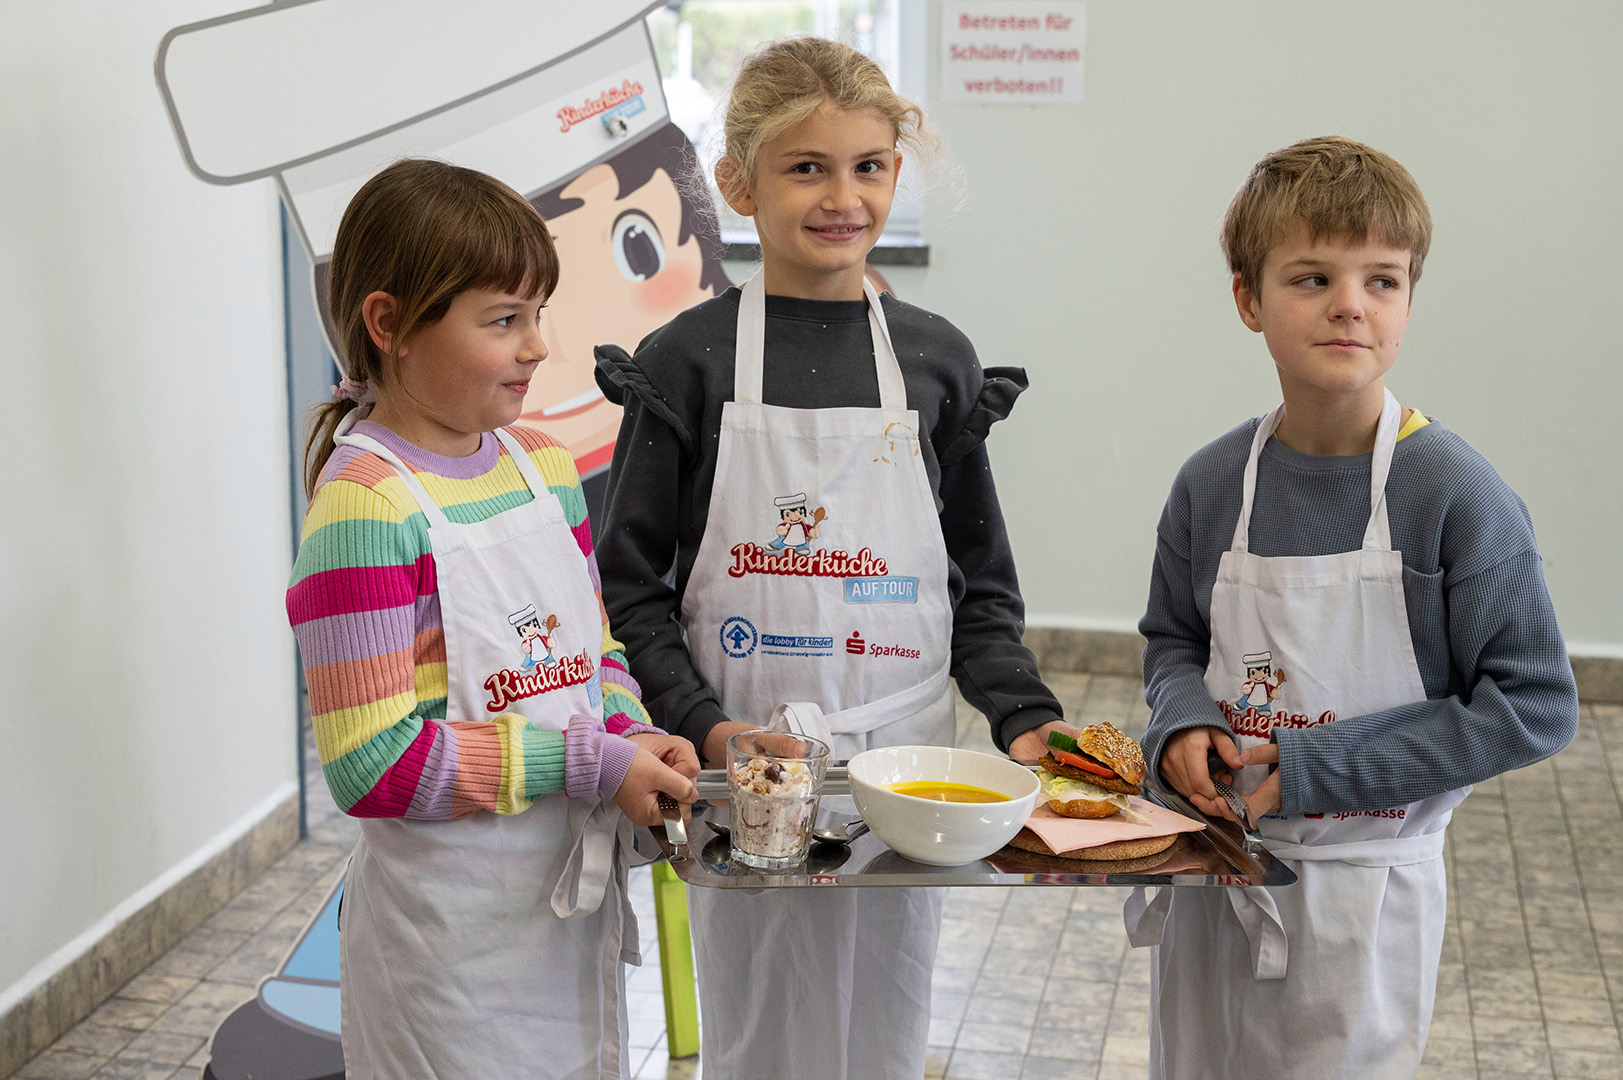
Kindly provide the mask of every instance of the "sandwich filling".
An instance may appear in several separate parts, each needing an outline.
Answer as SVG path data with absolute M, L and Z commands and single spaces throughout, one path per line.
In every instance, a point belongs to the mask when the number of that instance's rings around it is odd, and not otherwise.
M 1127 820 L 1136 824 L 1149 824 L 1149 819 L 1131 810 L 1128 794 L 1108 790 L 1086 781 L 1053 774 L 1044 769 L 1039 769 L 1036 774 L 1041 786 L 1044 799 L 1050 804 L 1080 801 L 1109 804 Z M 1089 816 L 1113 816 L 1110 812 Z

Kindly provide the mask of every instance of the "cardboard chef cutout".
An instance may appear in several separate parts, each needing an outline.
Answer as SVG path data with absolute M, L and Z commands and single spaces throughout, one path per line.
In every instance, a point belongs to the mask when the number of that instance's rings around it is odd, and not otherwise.
M 598 513 L 621 411 L 596 389 L 592 347 L 607 342 L 634 348 L 641 338 L 683 310 L 726 289 L 714 216 L 696 210 L 678 180 L 694 166 L 694 148 L 670 120 L 643 16 L 661 4 L 647 0 L 488 0 L 461 6 L 434 0 L 288 0 L 171 30 L 159 46 L 156 75 L 186 162 L 200 179 L 222 185 L 272 177 L 313 265 L 313 290 L 330 347 L 334 338 L 325 304 L 326 275 L 339 220 L 352 195 L 375 173 L 402 156 L 431 156 L 487 172 L 525 194 L 548 221 L 557 244 L 563 274 L 541 323 L 549 354 L 529 392 L 520 422 L 548 432 L 568 446 L 585 483 L 589 511 Z
M 644 18 L 659 0 L 486 0 L 464 5 L 434 0 L 287 0 L 180 27 L 164 36 L 155 59 L 159 87 L 189 169 L 204 181 L 225 185 L 272 179 L 313 266 L 312 285 L 329 347 L 334 338 L 324 299 L 328 265 L 340 217 L 353 194 L 375 173 L 402 156 L 431 156 L 487 172 L 522 192 L 548 219 L 563 271 L 541 325 L 549 353 L 525 400 L 522 420 L 567 444 L 583 478 L 589 510 L 597 517 L 621 412 L 597 392 L 592 346 L 611 342 L 629 348 L 684 309 L 726 289 L 714 219 L 690 203 L 679 180 L 694 164 L 694 148 L 670 121 Z M 342 1075 L 337 1002 L 337 947 L 337 890 L 291 954 L 288 970 L 265 979 L 258 996 L 226 1018 L 212 1040 L 208 1080 L 311 1080 Z M 551 629 L 538 619 L 530 660 L 548 670 Z

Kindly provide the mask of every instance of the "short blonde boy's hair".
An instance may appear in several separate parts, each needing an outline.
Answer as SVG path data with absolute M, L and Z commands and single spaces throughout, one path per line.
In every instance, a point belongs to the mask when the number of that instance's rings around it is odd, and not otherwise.
M 1410 288 L 1419 280 L 1431 240 L 1432 223 L 1427 204 L 1412 176 L 1395 159 L 1358 142 L 1337 135 L 1304 140 L 1265 156 L 1255 165 L 1233 198 L 1221 224 L 1220 244 L 1232 272 L 1240 275 L 1243 286 L 1258 292 L 1266 255 L 1296 223 L 1306 224 L 1312 241 L 1327 237 L 1377 241 L 1410 251 Z

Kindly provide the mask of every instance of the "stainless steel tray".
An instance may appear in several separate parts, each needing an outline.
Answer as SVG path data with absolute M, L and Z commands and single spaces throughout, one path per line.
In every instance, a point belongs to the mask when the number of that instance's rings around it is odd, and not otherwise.
M 1226 820 L 1208 818 L 1174 792 L 1146 785 L 1143 796 L 1208 825 L 1204 831 L 1182 834 L 1156 865 L 1144 866 L 1141 861 L 1101 863 L 1056 858 L 1007 847 L 980 861 L 959 867 L 937 867 L 913 862 L 890 849 L 871 832 L 846 845 L 814 843 L 805 863 L 778 871 L 759 870 L 730 861 L 730 840 L 711 826 L 716 808 L 696 803 L 684 844 L 673 845 L 658 827 L 653 831 L 676 874 L 689 885 L 710 888 L 748 889 L 813 887 L 952 886 L 1083 886 L 1228 887 L 1293 884 L 1297 875 L 1265 850 L 1259 837 Z M 710 802 L 725 801 L 728 794 L 723 770 L 705 770 L 698 779 L 699 797 Z M 849 788 L 843 767 L 831 766 L 824 781 L 824 795 L 847 795 Z

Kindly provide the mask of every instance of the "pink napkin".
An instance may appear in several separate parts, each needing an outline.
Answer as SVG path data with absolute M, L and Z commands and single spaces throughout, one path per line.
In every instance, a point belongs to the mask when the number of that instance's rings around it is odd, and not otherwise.
M 1136 796 L 1129 796 L 1130 807 L 1136 813 L 1148 818 L 1150 823 L 1145 825 L 1131 823 L 1120 815 L 1097 819 L 1080 819 L 1065 817 L 1050 810 L 1045 803 L 1039 802 L 1025 824 L 1055 852 L 1062 852 L 1124 840 L 1149 838 L 1205 829 L 1204 824 Z

